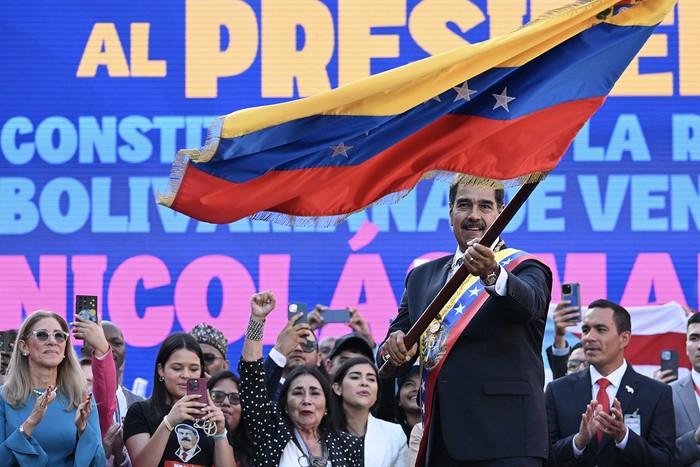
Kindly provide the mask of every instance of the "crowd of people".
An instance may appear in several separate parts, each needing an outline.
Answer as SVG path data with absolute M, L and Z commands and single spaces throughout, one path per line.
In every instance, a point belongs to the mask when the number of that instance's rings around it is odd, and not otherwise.
M 262 344 L 267 317 L 277 306 L 272 290 L 251 296 L 250 316 L 241 355 L 235 368 L 231 368 L 226 334 L 204 322 L 185 332 L 173 333 L 162 342 L 153 367 L 153 391 L 145 400 L 121 385 L 126 351 L 121 329 L 109 321 L 96 322 L 77 316 L 71 324 L 55 312 L 35 311 L 26 317 L 10 350 L 2 354 L 2 385 L 0 392 L 0 465 L 63 466 L 358 466 L 389 466 L 668 465 L 700 465 L 700 313 L 688 315 L 686 351 L 693 367 L 690 375 L 670 384 L 670 374 L 660 372 L 656 379 L 640 375 L 624 357 L 632 332 L 632 320 L 626 308 L 604 298 L 591 303 L 581 321 L 581 342 L 571 346 L 565 341 L 566 329 L 581 315 L 565 301 L 554 309 L 555 341 L 546 352 L 554 378 L 545 388 L 542 343 L 553 281 L 548 267 L 527 253 L 507 247 L 500 237 L 489 247 L 478 243 L 504 206 L 502 189 L 465 187 L 458 179 L 450 189 L 450 220 L 458 246 L 455 254 L 420 265 L 409 273 L 399 311 L 383 343 L 375 343 L 368 323 L 357 309 L 348 308 L 348 334 L 318 340 L 317 331 L 325 325 L 320 304 L 301 321 L 302 313 L 291 316 L 266 356 Z M 470 274 L 414 345 L 405 335 L 445 283 L 463 266 Z M 395 377 L 381 377 L 378 368 L 386 362 L 396 368 Z M 79 359 L 72 339 L 83 341 Z M 193 382 L 207 386 L 200 392 L 190 391 Z

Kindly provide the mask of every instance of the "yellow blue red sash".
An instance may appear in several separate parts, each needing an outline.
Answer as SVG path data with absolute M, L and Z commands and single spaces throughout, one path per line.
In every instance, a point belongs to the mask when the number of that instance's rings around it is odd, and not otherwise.
M 478 277 L 470 275 L 453 295 L 420 338 L 419 349 L 421 362 L 422 386 L 421 394 L 424 432 L 420 445 L 416 466 L 424 466 L 435 386 L 439 372 L 453 345 L 485 302 L 489 297 Z M 521 250 L 506 248 L 495 253 L 495 258 L 502 268 L 511 271 L 525 260 L 541 260 Z

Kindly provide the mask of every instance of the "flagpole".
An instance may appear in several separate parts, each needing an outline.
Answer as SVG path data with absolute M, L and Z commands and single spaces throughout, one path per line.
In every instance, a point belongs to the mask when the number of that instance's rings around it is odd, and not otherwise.
M 469 276 L 469 272 L 465 264 L 462 264 L 442 288 L 404 337 L 404 344 L 408 350 L 415 344 L 444 306 L 463 282 Z M 483 245 L 491 246 L 540 182 L 534 182 L 523 185 L 505 207 L 481 239 L 479 243 Z M 385 378 L 392 377 L 398 367 L 394 366 L 389 361 L 385 361 L 379 371 L 381 377 Z

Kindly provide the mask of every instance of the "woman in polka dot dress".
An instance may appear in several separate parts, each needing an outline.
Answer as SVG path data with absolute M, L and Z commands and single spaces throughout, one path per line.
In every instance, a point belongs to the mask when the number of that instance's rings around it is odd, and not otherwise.
M 279 403 L 268 400 L 264 377 L 262 346 L 262 337 L 265 319 L 275 306 L 275 296 L 270 290 L 253 296 L 251 300 L 251 314 L 239 367 L 241 382 L 240 394 L 243 418 L 253 438 L 256 466 L 311 467 L 363 466 L 363 440 L 347 433 L 339 432 L 334 428 L 334 412 L 331 400 L 331 387 L 327 379 L 314 368 L 300 367 L 290 373 L 281 390 Z

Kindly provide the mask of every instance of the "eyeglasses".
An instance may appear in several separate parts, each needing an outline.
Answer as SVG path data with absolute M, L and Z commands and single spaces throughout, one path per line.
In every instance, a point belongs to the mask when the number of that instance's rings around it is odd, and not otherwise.
M 213 390 L 209 393 L 212 400 L 216 404 L 222 404 L 227 397 L 229 401 L 232 405 L 240 405 L 240 396 L 238 392 L 226 393 L 222 391 Z
M 567 363 L 567 370 L 572 371 L 578 370 L 583 364 L 585 368 L 587 368 L 589 364 L 586 360 L 573 359 L 569 359 Z
M 223 361 L 223 357 L 210 353 L 207 353 L 203 354 L 203 360 L 205 364 L 206 365 L 210 365 L 214 363 L 217 359 L 222 359 Z
M 61 343 L 65 343 L 69 336 L 67 332 L 63 331 L 55 331 L 51 333 L 45 330 L 36 330 L 31 333 L 37 338 L 38 341 L 43 342 L 47 341 L 49 338 L 50 333 L 53 335 L 56 342 Z

